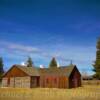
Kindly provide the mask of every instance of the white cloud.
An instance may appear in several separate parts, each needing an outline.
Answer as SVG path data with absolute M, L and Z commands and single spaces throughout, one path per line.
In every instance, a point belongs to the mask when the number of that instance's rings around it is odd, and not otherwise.
M 44 65 L 40 65 L 40 68 L 44 68 Z
M 25 62 L 21 62 L 21 65 L 24 66 L 26 65 Z
M 0 44 L 2 53 L 5 54 L 2 52 L 5 52 L 12 55 L 17 56 L 15 55 L 19 56 L 17 55 L 22 56 L 27 56 L 32 55 L 33 57 L 33 55 L 38 57 L 41 56 L 48 58 L 55 57 L 63 61 L 69 61 L 71 60 L 80 62 L 93 61 L 95 58 L 95 48 L 93 45 L 92 47 L 90 46 L 91 47 L 77 46 L 68 46 L 68 44 L 65 48 L 65 45 L 61 44 L 63 45 L 59 44 L 61 45 L 57 44 L 59 45 L 55 45 L 57 46 L 53 49 L 49 49 L 51 48 L 49 47 L 44 50 L 40 50 L 42 49 L 32 46 L 27 46 L 19 44 L 9 42 L 3 41 L 1 41 Z
M 95 46 L 80 46 L 76 45 L 72 46 L 74 45 L 57 44 L 56 46 L 52 45 L 45 48 L 45 46 L 42 47 L 42 49 L 32 46 L 28 46 L 14 43 L 4 41 L 0 41 L 0 45 L 2 49 L 0 49 L 0 55 L 2 55 L 7 57 L 11 59 L 22 61 L 25 61 L 27 56 L 31 56 L 33 59 L 33 60 L 37 61 L 39 65 L 44 62 L 49 62 L 52 57 L 56 57 L 59 62 L 57 62 L 61 65 L 65 65 L 69 64 L 72 59 L 73 61 L 73 63 L 78 65 L 80 69 L 84 68 L 84 69 L 88 68 L 88 69 L 93 67 L 88 67 L 93 65 L 92 64 L 92 63 L 95 59 L 96 54 L 95 56 L 96 51 Z
M 9 49 L 22 51 L 27 52 L 38 52 L 40 50 L 38 48 L 30 46 L 18 44 L 4 41 L 1 41 L 0 44 L 5 47 Z

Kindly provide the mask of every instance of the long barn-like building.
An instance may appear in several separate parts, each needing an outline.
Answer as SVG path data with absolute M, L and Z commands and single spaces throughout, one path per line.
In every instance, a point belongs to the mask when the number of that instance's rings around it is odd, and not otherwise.
M 26 88 L 34 88 L 38 87 L 45 88 L 73 88 L 80 87 L 81 85 L 81 75 L 79 71 L 76 66 L 76 65 L 63 66 L 57 67 L 41 68 L 33 67 L 29 67 L 18 65 L 14 65 L 3 75 L 2 82 L 2 87 L 9 87 Z

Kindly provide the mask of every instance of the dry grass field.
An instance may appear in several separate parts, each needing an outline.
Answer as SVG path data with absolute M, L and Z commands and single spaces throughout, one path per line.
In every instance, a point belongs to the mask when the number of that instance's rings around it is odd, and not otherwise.
M 82 83 L 84 85 L 100 85 L 100 80 L 83 80 Z
M 0 88 L 0 100 L 100 100 L 100 85 L 92 85 L 94 86 L 89 85 L 85 85 L 85 86 L 73 89 L 57 89 L 53 88 L 53 89 L 46 88 L 42 88 L 26 89 L 10 88 Z

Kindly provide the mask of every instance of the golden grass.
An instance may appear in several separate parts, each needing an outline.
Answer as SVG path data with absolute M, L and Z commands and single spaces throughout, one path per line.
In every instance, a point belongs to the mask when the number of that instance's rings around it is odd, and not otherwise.
M 83 80 L 82 83 L 84 85 L 100 85 L 100 80 Z
M 79 87 L 81 88 L 69 89 L 62 89 L 50 88 L 52 89 L 46 88 L 40 88 L 28 89 L 8 88 L 0 88 L 0 100 L 100 100 L 100 85 L 96 86 L 97 85 L 93 86 L 85 85 L 87 86 Z

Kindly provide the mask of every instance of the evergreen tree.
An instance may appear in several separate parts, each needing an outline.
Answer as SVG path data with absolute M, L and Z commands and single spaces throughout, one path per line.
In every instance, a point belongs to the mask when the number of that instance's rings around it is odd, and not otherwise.
M 0 59 L 0 80 L 4 72 L 3 65 L 3 61 L 1 56 Z
M 27 63 L 27 67 L 32 67 L 33 66 L 33 62 L 31 57 L 28 57 Z
M 100 37 L 97 42 L 96 49 L 97 47 L 96 56 L 96 60 L 93 66 L 94 67 L 93 71 L 95 72 L 94 78 L 100 79 Z
M 49 65 L 50 68 L 56 68 L 57 67 L 57 63 L 55 58 L 53 57 Z

